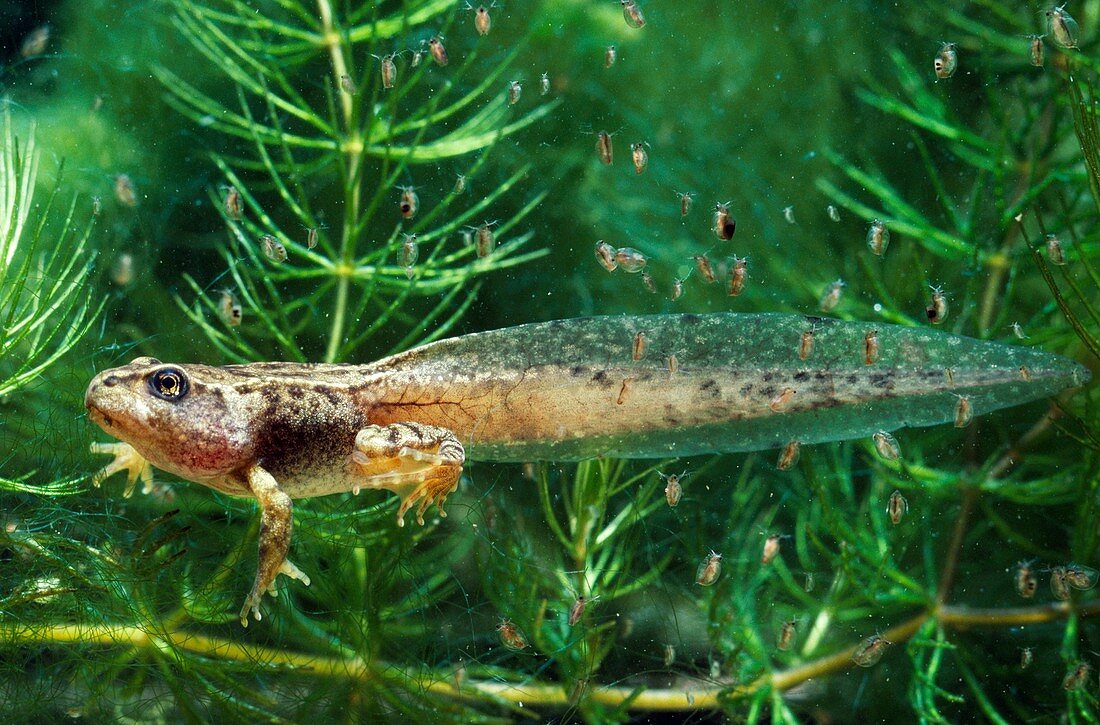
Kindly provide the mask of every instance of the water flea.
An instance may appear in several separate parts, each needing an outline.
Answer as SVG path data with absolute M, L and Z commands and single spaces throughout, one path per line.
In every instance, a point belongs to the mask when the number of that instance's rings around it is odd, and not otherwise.
M 874 219 L 871 223 L 866 236 L 867 245 L 876 256 L 883 256 L 888 248 L 890 241 L 890 233 L 884 222 L 878 219 Z
M 895 490 L 891 495 L 888 501 L 887 512 L 891 522 L 895 525 L 899 524 L 904 516 L 908 511 L 908 502 L 899 490 Z
M 705 282 L 709 284 L 714 283 L 716 280 L 712 264 L 706 254 L 692 256 L 697 270 Z
M 841 298 L 843 288 L 845 284 L 842 280 L 838 279 L 827 286 L 819 301 L 819 309 L 823 312 L 829 313 L 836 308 Z
M 957 55 L 957 45 L 954 43 L 943 43 L 934 60 L 934 71 L 937 79 L 946 79 L 952 77 L 956 71 L 958 62 Z
M 699 566 L 697 570 L 696 583 L 701 586 L 711 586 L 717 581 L 721 574 L 721 565 L 722 555 L 711 550 Z
M 786 471 L 792 468 L 798 461 L 800 454 L 801 443 L 797 440 L 790 440 L 781 451 L 777 460 L 777 468 L 781 471 Z

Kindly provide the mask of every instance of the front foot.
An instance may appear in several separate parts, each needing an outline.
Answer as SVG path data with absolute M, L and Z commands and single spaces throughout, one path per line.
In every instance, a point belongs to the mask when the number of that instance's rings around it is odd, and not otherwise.
M 397 423 L 385 426 L 371 425 L 358 432 L 352 457 L 364 477 L 360 486 L 369 488 L 388 489 L 399 495 L 402 501 L 398 511 L 398 524 L 404 526 L 404 516 L 414 504 L 418 504 L 415 514 L 418 523 L 424 525 L 423 513 L 434 502 L 441 516 L 446 516 L 443 505 L 448 495 L 456 491 L 465 459 L 464 448 L 453 432 L 443 428 L 419 423 Z
M 92 476 L 92 484 L 98 488 L 104 480 L 120 471 L 126 470 L 128 484 L 122 496 L 129 498 L 132 494 L 139 479 L 143 482 L 143 493 L 148 494 L 153 491 L 153 477 L 151 464 L 145 459 L 130 444 L 129 443 L 92 443 L 89 450 L 94 454 L 105 454 L 114 456 L 113 460 Z

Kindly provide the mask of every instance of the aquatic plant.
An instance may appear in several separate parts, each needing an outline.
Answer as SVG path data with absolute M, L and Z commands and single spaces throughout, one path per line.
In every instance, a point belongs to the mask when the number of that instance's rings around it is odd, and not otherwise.
M 649 463 L 605 459 L 524 466 L 471 464 L 446 520 L 398 529 L 391 498 L 332 496 L 296 504 L 294 561 L 315 578 L 310 587 L 281 585 L 261 626 L 241 630 L 235 616 L 252 571 L 257 524 L 250 504 L 161 477 L 151 496 L 121 500 L 117 481 L 66 510 L 25 496 L 0 532 L 3 555 L 1 707 L 10 715 L 148 716 L 151 702 L 168 717 L 304 720 L 310 718 L 477 720 L 554 716 L 598 722 L 711 709 L 744 720 L 804 721 L 818 711 L 837 720 L 956 720 L 1095 719 L 1095 680 L 1064 679 L 1098 652 L 1095 591 L 1047 585 L 1071 561 L 1086 585 L 1097 554 L 1098 433 L 1092 387 L 1043 405 L 976 419 L 964 430 L 899 431 L 896 438 L 806 447 L 785 472 L 773 452 Z M 218 173 L 203 211 L 219 210 L 228 236 L 215 273 L 192 271 L 161 327 L 137 336 L 143 352 L 158 353 L 154 333 L 179 332 L 181 309 L 196 336 L 172 336 L 194 358 L 246 361 L 274 358 L 352 360 L 400 349 L 453 330 L 485 274 L 532 257 L 519 248 L 527 234 L 511 221 L 493 229 L 507 244 L 477 261 L 470 244 L 442 240 L 492 217 L 526 178 L 500 170 L 487 195 L 453 193 L 452 162 L 473 182 L 503 154 L 499 133 L 527 121 L 508 105 L 502 54 L 487 69 L 471 60 L 486 45 L 454 2 L 371 3 L 328 16 L 291 0 L 262 5 L 184 3 L 172 23 L 228 81 L 197 82 L 163 58 L 156 71 L 174 104 L 194 123 Z M 849 283 L 833 315 L 925 325 L 932 285 L 943 286 L 949 305 L 944 328 L 1091 360 L 1099 336 L 1094 266 L 1099 148 L 1092 98 L 1094 34 L 1087 32 L 1083 52 L 1046 47 L 1047 68 L 1028 65 L 1028 38 L 1041 17 L 992 3 L 898 9 L 899 33 L 873 23 L 868 44 L 887 63 L 857 85 L 864 110 L 897 125 L 830 137 L 814 196 L 804 188 L 794 226 L 750 189 L 742 202 L 758 221 L 749 289 L 734 302 L 699 285 L 684 300 L 816 312 L 823 285 L 840 275 Z M 654 131 L 646 188 L 594 175 L 546 202 L 553 219 L 624 219 L 607 237 L 651 228 L 653 258 L 678 275 L 714 240 L 701 213 L 704 243 L 685 230 L 666 247 L 653 209 L 661 198 L 678 226 L 674 196 L 689 166 L 700 179 L 729 163 L 726 130 L 705 134 L 707 154 L 678 153 Z M 512 271 L 511 287 L 556 294 L 568 307 L 669 305 L 663 297 L 641 297 L 637 276 L 600 277 L 584 223 L 537 238 L 572 266 Z M 398 85 L 383 89 L 378 56 L 419 47 L 427 22 L 446 35 L 455 75 L 399 56 Z M 563 59 L 585 69 L 622 7 L 608 2 Z M 745 8 L 753 29 L 806 27 L 823 17 L 770 3 Z M 932 63 L 942 37 L 958 43 L 958 71 L 936 83 Z M 873 218 L 882 219 L 894 237 L 882 259 L 866 249 L 864 234 Z M 644 92 L 629 116 L 643 130 L 670 113 Z M 736 28 L 707 4 L 677 6 L 681 24 L 698 26 L 700 16 Z M 400 217 L 401 185 L 416 185 L 425 209 L 409 221 Z M 403 233 L 416 233 L 427 261 L 403 265 Z M 673 42 L 654 84 L 685 75 Z M 241 302 L 242 325 L 220 316 L 223 286 Z M 1045 234 L 1065 242 L 1067 265 L 1045 262 Z M 598 167 L 591 136 L 561 146 Z M 737 83 L 778 75 L 769 64 L 733 74 Z M 776 160 L 746 148 L 743 174 Z M 264 234 L 289 252 L 283 263 L 263 255 Z M 542 24 L 566 10 L 556 3 L 523 19 Z M 651 34 L 672 14 L 645 3 Z M 574 139 L 577 130 L 561 119 L 547 138 Z M 716 53 L 695 75 L 717 72 L 725 57 Z M 619 290 L 616 300 L 589 294 L 596 285 Z M 631 68 L 632 48 L 624 44 L 616 68 Z M 840 207 L 841 223 L 825 218 L 826 203 Z M 240 196 L 240 216 L 227 201 L 230 186 Z M 587 86 L 617 83 L 585 72 Z M 799 139 L 776 133 L 792 154 Z
M 61 203 L 60 168 L 55 183 L 44 202 L 35 199 L 40 157 L 32 126 L 21 144 L 15 134 L 10 107 L 5 107 L 2 114 L 3 128 L 0 145 L 0 403 L 10 403 L 9 398 L 29 393 L 49 369 L 66 359 L 91 328 L 103 306 L 103 298 L 89 293 L 89 276 L 95 259 L 89 243 L 93 219 L 79 220 L 75 198 L 66 209 L 56 209 Z M 0 477 L 0 488 L 52 494 L 76 492 L 79 476 L 29 486 L 27 474 L 13 478 Z M 0 472 L 16 475 L 5 467 L 0 458 Z
M 430 58 L 455 20 L 456 2 L 412 2 L 390 9 L 376 2 L 348 12 L 329 2 L 276 4 L 258 16 L 246 3 L 227 0 L 221 3 L 180 2 L 172 24 L 232 86 L 228 95 L 202 90 L 163 66 L 156 70 L 173 106 L 203 126 L 242 142 L 237 146 L 223 142 L 210 156 L 225 181 L 210 194 L 225 220 L 231 244 L 225 252 L 226 272 L 216 283 L 202 284 L 187 276 L 194 301 L 179 297 L 180 307 L 228 360 L 245 361 L 277 356 L 292 360 L 344 361 L 382 331 L 392 333 L 391 319 L 416 320 L 401 336 L 384 342 L 397 350 L 446 335 L 472 303 L 483 276 L 538 258 L 543 251 L 521 251 L 532 235 L 517 227 L 544 197 L 536 192 L 509 219 L 488 221 L 531 170 L 526 163 L 496 185 L 475 194 L 464 187 L 485 183 L 479 176 L 496 144 L 542 117 L 556 104 L 547 102 L 520 114 L 510 105 L 503 74 L 517 55 L 518 47 L 486 71 L 479 66 L 476 45 L 445 69 Z M 220 292 L 216 284 L 241 297 L 244 324 L 219 320 Z M 494 244 L 480 246 L 472 231 L 483 227 L 493 233 Z M 444 163 L 456 163 L 458 178 L 438 169 Z

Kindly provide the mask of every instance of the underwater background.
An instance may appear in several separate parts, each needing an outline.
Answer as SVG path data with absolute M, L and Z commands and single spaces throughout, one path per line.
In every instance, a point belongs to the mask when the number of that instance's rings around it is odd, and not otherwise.
M 926 327 L 1040 349 L 1095 367 L 1100 345 L 1096 219 L 1100 204 L 1100 135 L 1095 98 L 1100 2 L 725 2 L 697 0 L 515 0 L 479 9 L 454 0 L 69 2 L 0 5 L 4 142 L 0 161 L 0 711 L 6 720 L 192 720 L 645 721 L 1093 721 L 1098 715 L 1098 438 L 1094 383 L 1045 401 L 974 418 L 970 426 L 896 430 L 900 457 L 882 456 L 873 440 L 806 446 L 788 470 L 778 470 L 775 451 L 674 460 L 468 465 L 445 518 L 398 528 L 395 496 L 377 491 L 296 501 L 292 557 L 314 583 L 281 582 L 261 621 L 243 630 L 236 615 L 255 568 L 256 506 L 158 472 L 151 490 L 124 497 L 121 476 L 91 483 L 106 460 L 88 450 L 106 437 L 84 414 L 83 391 L 95 373 L 140 357 L 219 364 L 272 360 L 364 363 L 449 335 L 580 315 L 776 311 Z M 593 254 L 600 239 L 621 253 L 610 273 Z M 714 225 L 719 203 L 737 222 L 731 239 Z M 670 506 L 669 475 L 683 490 Z

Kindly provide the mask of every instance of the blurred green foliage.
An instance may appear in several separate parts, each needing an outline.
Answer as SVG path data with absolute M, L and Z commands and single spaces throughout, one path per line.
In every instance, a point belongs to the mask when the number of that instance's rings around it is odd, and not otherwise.
M 1100 2 L 1067 6 L 1081 24 L 1080 49 L 1063 50 L 1045 38 L 1045 68 L 1030 65 L 1027 34 L 1045 32 L 1045 5 L 940 1 L 931 4 L 640 2 L 649 23 L 632 30 L 614 0 L 547 0 L 494 7 L 491 34 L 477 37 L 470 12 L 454 1 L 135 3 L 96 0 L 60 6 L 47 53 L 23 59 L 17 43 L 6 49 L 2 80 L 18 130 L 37 122 L 45 181 L 85 219 L 98 196 L 102 216 L 90 238 L 52 231 L 57 244 L 22 258 L 89 265 L 86 316 L 107 289 L 109 308 L 97 329 L 71 315 L 72 332 L 91 335 L 1 404 L 2 475 L 39 492 L 6 494 L 0 549 L 1 709 L 9 719 L 76 717 L 262 720 L 350 719 L 495 720 L 537 716 L 612 722 L 705 710 L 744 720 L 1095 720 L 1095 676 L 1068 690 L 1062 678 L 1100 649 L 1094 589 L 1056 602 L 1046 583 L 1054 565 L 1097 565 L 1098 456 L 1094 386 L 1052 402 L 978 419 L 969 427 L 900 433 L 901 461 L 881 461 L 869 441 L 808 448 L 793 472 L 776 471 L 773 452 L 683 461 L 471 466 L 446 522 L 399 530 L 390 498 L 334 496 L 297 503 L 293 558 L 315 581 L 282 587 L 261 627 L 240 630 L 233 615 L 253 570 L 256 524 L 251 504 L 161 476 L 153 496 L 121 500 L 117 483 L 58 500 L 42 493 L 100 464 L 82 451 L 101 435 L 83 420 L 80 399 L 91 373 L 141 354 L 214 363 L 265 358 L 364 361 L 437 335 L 588 313 L 783 309 L 817 315 L 821 291 L 837 277 L 847 282 L 837 316 L 924 325 L 931 284 L 946 290 L 952 332 L 1047 348 L 1094 365 L 1099 323 L 1096 264 L 1100 155 L 1094 95 Z M 706 253 L 719 265 L 732 253 L 750 257 L 747 291 L 735 299 L 701 280 L 689 256 Z M 605 272 L 591 255 L 597 238 L 644 251 L 659 293 L 648 294 L 637 275 Z M 497 219 L 504 249 L 481 261 L 461 236 L 461 226 Z M 411 67 L 413 52 L 432 34 L 444 34 L 451 65 Z M 423 259 L 411 281 L 393 258 L 406 232 L 421 235 Z M 712 205 L 729 200 L 739 228 L 731 243 L 710 231 Z M 397 185 L 419 186 L 422 214 L 405 227 L 396 211 Z M 893 642 L 873 668 L 854 667 L 852 653 L 876 633 Z M 218 320 L 219 290 L 230 285 L 245 305 L 240 329 Z M 943 41 L 958 43 L 959 71 L 937 82 L 931 62 Z M 400 51 L 397 93 L 381 90 L 375 56 Z M 880 259 L 863 242 L 871 218 L 885 220 L 893 241 Z M 1033 560 L 1040 591 L 1022 600 L 1014 582 L 1017 561 Z M 711 550 L 722 555 L 722 573 L 711 587 L 697 585 L 697 569 Z M 256 242 L 268 233 L 287 245 L 290 261 L 271 265 Z M 685 471 L 683 501 L 670 509 L 660 475 Z M 616 163 L 599 163 L 594 132 L 615 132 Z M 1061 238 L 1070 264 L 1045 263 L 1045 235 Z M 138 204 L 122 204 L 113 191 L 119 173 L 133 179 Z M 127 253 L 136 265 L 132 282 L 112 283 L 111 269 Z M 333 50 L 343 53 L 355 91 L 342 96 Z M 649 169 L 636 175 L 627 149 L 648 142 Z M 885 514 L 893 490 L 910 506 L 897 526 Z M 227 185 L 245 197 L 240 220 L 223 205 Z M 779 556 L 762 565 L 763 542 L 778 534 Z M 692 212 L 682 219 L 676 191 L 696 194 Z M 515 108 L 504 101 L 508 80 L 525 87 Z M 307 250 L 305 228 L 323 226 L 321 245 Z M 790 648 L 776 647 L 784 622 L 795 622 Z M 452 193 L 456 172 L 470 176 L 465 195 Z M 683 298 L 670 300 L 672 279 L 686 278 Z M 1021 671 L 1021 647 L 1031 649 L 1035 663 Z M 602 65 L 612 43 L 619 61 Z

